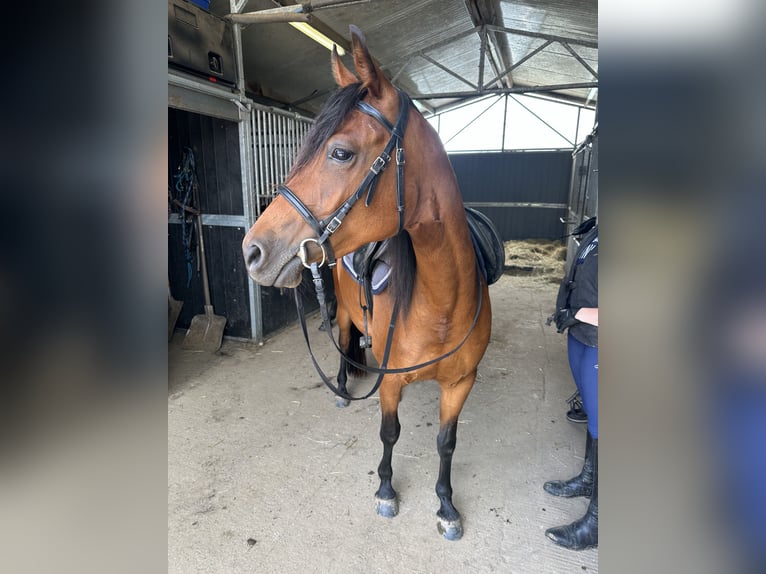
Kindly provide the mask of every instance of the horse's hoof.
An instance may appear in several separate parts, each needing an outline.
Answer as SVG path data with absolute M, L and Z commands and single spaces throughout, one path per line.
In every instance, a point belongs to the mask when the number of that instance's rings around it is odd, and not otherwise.
M 395 517 L 398 513 L 398 502 L 396 498 L 392 499 L 383 499 L 376 497 L 376 513 L 382 517 L 391 518 Z
M 440 518 L 437 524 L 437 528 L 440 534 L 447 540 L 453 541 L 458 540 L 462 537 L 463 531 L 461 519 L 453 520 L 446 520 Z
M 339 396 L 336 396 L 336 402 L 335 400 L 336 407 L 340 408 L 344 408 L 348 406 L 351 402 L 349 400 Z

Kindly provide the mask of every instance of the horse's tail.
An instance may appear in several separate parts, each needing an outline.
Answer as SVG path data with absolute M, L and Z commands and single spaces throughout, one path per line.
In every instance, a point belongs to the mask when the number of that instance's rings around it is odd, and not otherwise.
M 365 349 L 360 347 L 359 340 L 362 335 L 361 331 L 352 323 L 350 327 L 350 341 L 349 348 L 346 354 L 352 360 L 361 365 L 367 365 Z M 354 377 L 361 377 L 365 375 L 365 371 L 354 366 L 350 363 L 347 363 L 347 373 Z

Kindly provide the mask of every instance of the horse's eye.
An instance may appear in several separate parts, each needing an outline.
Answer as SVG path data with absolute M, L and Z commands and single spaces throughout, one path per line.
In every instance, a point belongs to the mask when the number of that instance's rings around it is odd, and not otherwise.
M 341 162 L 346 162 L 353 158 L 354 154 L 351 151 L 340 148 L 336 148 L 332 150 L 330 155 L 334 159 Z

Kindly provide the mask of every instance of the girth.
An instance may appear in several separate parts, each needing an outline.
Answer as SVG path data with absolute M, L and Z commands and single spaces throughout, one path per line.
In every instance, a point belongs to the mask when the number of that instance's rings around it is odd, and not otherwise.
M 391 272 L 390 260 L 387 251 L 390 240 L 368 244 L 353 252 L 342 257 L 343 267 L 348 274 L 360 285 L 364 295 L 366 305 L 371 313 L 372 309 L 372 296 L 382 293 L 388 284 Z

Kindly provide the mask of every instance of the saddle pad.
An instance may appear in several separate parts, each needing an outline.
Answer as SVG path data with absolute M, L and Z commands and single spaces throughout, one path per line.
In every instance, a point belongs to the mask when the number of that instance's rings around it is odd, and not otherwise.
M 497 282 L 503 273 L 505 261 L 505 255 L 503 243 L 494 225 L 486 215 L 474 209 L 466 207 L 465 211 L 472 240 L 479 265 L 488 285 Z
M 355 252 L 347 254 L 342 257 L 342 262 L 345 269 L 354 279 L 357 283 L 362 284 L 366 266 L 370 264 L 371 268 L 370 288 L 373 294 L 377 295 L 384 291 L 387 286 L 391 273 L 391 266 L 384 260 L 377 257 L 383 257 L 384 247 L 374 254 L 375 259 L 371 262 L 363 255 L 367 252 L 376 251 L 376 249 L 370 249 L 371 244 L 361 248 Z
M 495 283 L 503 274 L 505 259 L 504 245 L 494 225 L 488 217 L 479 211 L 466 207 L 465 211 L 472 241 L 480 269 L 488 285 Z M 354 279 L 357 283 L 362 284 L 364 275 L 371 268 L 370 281 L 372 293 L 376 295 L 384 291 L 388 284 L 392 270 L 385 258 L 387 242 L 380 244 L 368 244 L 356 251 L 342 257 L 343 267 Z

